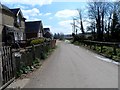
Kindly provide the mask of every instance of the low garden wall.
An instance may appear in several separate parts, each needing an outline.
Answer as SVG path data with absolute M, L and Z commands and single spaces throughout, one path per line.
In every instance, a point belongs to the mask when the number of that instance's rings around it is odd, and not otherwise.
M 52 41 L 41 43 L 43 44 L 34 45 L 27 47 L 23 48 L 25 49 L 17 50 L 13 50 L 13 53 L 15 57 L 14 56 L 15 62 L 16 73 L 17 71 L 16 75 L 18 76 L 19 73 L 24 73 L 22 72 L 24 71 L 21 72 L 21 69 L 23 69 L 28 66 L 31 67 L 34 63 L 35 61 L 36 63 L 36 59 L 40 62 L 41 59 L 45 59 L 46 55 L 46 53 L 48 53 L 50 49 L 55 48 L 56 44 L 56 40 L 50 40 Z

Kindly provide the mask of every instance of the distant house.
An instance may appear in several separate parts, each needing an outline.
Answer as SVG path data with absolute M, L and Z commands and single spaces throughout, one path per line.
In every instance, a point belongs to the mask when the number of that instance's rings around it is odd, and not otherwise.
M 68 35 L 64 35 L 64 38 L 70 40 L 68 39 L 72 39 L 74 37 L 70 34 L 66 34 Z
M 52 35 L 53 36 L 51 32 L 50 33 L 50 28 L 44 28 L 44 36 L 45 38 L 49 38 L 52 39 Z
M 1 5 L 0 10 L 1 8 L 2 12 L 0 12 L 1 17 L 2 15 L 2 23 L 0 25 L 0 35 L 2 38 L 2 40 L 0 41 L 7 43 L 12 43 L 16 42 L 20 40 L 24 40 L 25 36 L 24 38 L 25 24 L 25 18 L 24 18 L 20 9 L 10 9 L 6 6 L 5 5 Z
M 26 39 L 35 38 L 43 37 L 44 32 L 43 29 L 42 21 L 28 21 L 30 22 L 25 22 L 25 27 Z
M 44 28 L 44 35 L 46 32 L 50 32 L 50 28 Z
M 87 38 L 88 38 L 92 36 L 92 33 L 90 32 L 86 32 L 84 35 L 86 39 Z M 82 36 L 84 34 L 81 33 L 79 33 L 79 36 Z

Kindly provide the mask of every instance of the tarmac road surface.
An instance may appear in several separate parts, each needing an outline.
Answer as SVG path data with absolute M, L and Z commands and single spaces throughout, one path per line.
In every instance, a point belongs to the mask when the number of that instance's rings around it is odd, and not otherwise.
M 100 60 L 101 58 L 105 58 L 92 52 L 81 47 L 80 47 L 70 44 L 63 42 L 59 42 L 58 45 L 58 47 L 47 60 L 43 63 L 42 67 L 35 72 L 30 78 L 30 80 L 24 88 L 118 88 L 118 65 Z

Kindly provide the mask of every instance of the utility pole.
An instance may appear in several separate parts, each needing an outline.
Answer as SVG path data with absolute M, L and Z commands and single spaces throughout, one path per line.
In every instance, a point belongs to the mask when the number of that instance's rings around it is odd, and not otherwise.
M 74 35 L 76 32 L 76 27 L 80 27 L 76 25 L 76 20 L 78 19 L 73 18 L 73 23 L 71 23 L 73 30 Z
M 77 36 L 78 29 L 76 29 L 76 34 Z
M 76 22 L 75 24 L 75 19 L 73 17 L 73 33 L 75 33 L 75 26 Z

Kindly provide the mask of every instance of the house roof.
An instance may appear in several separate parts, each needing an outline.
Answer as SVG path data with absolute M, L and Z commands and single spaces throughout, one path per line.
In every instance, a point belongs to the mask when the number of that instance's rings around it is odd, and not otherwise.
M 50 28 L 44 28 L 44 37 L 48 38 L 52 38 L 52 33 L 50 32 Z
M 23 15 L 20 8 L 16 8 L 14 9 L 10 9 L 10 11 L 14 13 L 15 16 L 19 15 L 18 14 L 19 12 L 24 20 L 25 18 L 24 19 Z
M 44 37 L 48 38 L 52 38 L 53 35 L 52 34 L 50 31 L 46 31 L 48 32 L 45 32 Z
M 8 7 L 2 4 L 1 3 L 1 7 L 2 9 L 7 11 L 11 13 L 12 14 L 14 14 Z
M 45 32 L 50 32 L 50 28 L 44 28 L 44 32 L 47 33 Z
M 25 22 L 25 32 L 30 33 L 34 32 L 37 33 L 38 33 L 42 24 L 42 21 L 31 21 L 29 22 Z
M 9 12 L 15 16 L 18 16 L 16 15 L 20 12 L 21 15 L 24 20 L 26 18 L 24 18 L 22 13 L 20 9 L 20 8 L 11 9 L 6 6 L 2 4 L 1 3 L 1 7 L 4 11 L 5 10 Z
M 16 16 L 17 14 L 20 9 L 21 8 L 16 8 L 14 9 L 10 9 Z

